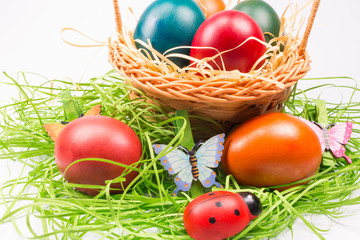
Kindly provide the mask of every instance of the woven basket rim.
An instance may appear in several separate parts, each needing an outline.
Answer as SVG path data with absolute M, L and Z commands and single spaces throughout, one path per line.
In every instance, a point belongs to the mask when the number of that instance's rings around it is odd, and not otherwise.
M 278 39 L 277 51 L 273 51 L 273 55 L 268 55 L 270 64 L 265 64 L 263 68 L 245 74 L 238 71 L 211 72 L 208 79 L 199 77 L 201 72 L 190 68 L 180 69 L 164 67 L 164 63 L 147 59 L 135 46 L 131 31 L 121 26 L 121 17 L 117 16 L 120 23 L 117 23 L 118 31 L 115 39 L 109 38 L 109 61 L 115 70 L 123 77 L 128 84 L 141 91 L 153 102 L 171 111 L 186 109 L 191 114 L 209 118 L 222 123 L 240 123 L 250 118 L 264 113 L 281 111 L 294 86 L 310 69 L 310 58 L 305 48 L 320 0 L 313 0 L 313 5 L 303 39 L 290 35 L 282 35 Z M 117 11 L 117 0 L 114 0 L 115 14 Z M 136 92 L 130 92 L 133 98 L 137 98 Z M 282 43 L 284 47 L 283 52 L 279 50 Z M 159 55 L 160 60 L 165 56 Z
M 118 73 L 126 78 L 127 82 L 135 87 L 148 93 L 154 92 L 158 95 L 168 96 L 171 99 L 183 99 L 187 98 L 190 101 L 213 101 L 220 102 L 239 101 L 259 99 L 270 94 L 276 94 L 287 88 L 291 88 L 299 79 L 303 78 L 310 69 L 310 58 L 306 50 L 299 56 L 300 48 L 298 47 L 288 58 L 285 63 L 274 69 L 265 73 L 258 73 L 255 75 L 247 74 L 236 79 L 232 78 L 228 79 L 227 78 L 210 81 L 195 81 L 192 79 L 188 79 L 180 74 L 176 76 L 170 73 L 164 74 L 156 70 L 151 69 L 147 63 L 143 64 L 124 50 L 129 49 L 132 51 L 139 51 L 133 46 L 129 46 L 121 40 L 124 36 L 119 33 L 118 39 L 109 43 L 109 60 L 112 66 Z
M 310 60 L 306 48 L 307 43 L 318 8 L 320 0 L 313 0 L 313 4 L 303 38 L 296 37 L 289 40 L 289 35 L 285 34 L 278 38 L 283 40 L 283 45 L 285 49 L 289 42 L 293 44 L 295 48 L 290 49 L 290 53 L 279 62 L 279 60 L 270 56 L 274 61 L 270 68 L 262 68 L 266 71 L 253 71 L 255 74 L 245 75 L 237 75 L 240 77 L 223 77 L 215 75 L 215 81 L 212 74 L 208 79 L 202 79 L 202 81 L 196 81 L 197 79 L 190 76 L 184 71 L 180 74 L 175 74 L 179 71 L 175 67 L 173 72 L 165 71 L 153 61 L 148 59 L 144 59 L 144 55 L 135 46 L 134 40 L 130 31 L 126 30 L 122 25 L 118 2 L 118 0 L 113 0 L 118 34 L 117 39 L 113 40 L 109 39 L 109 60 L 114 69 L 126 78 L 127 82 L 149 94 L 161 95 L 170 99 L 181 99 L 185 98 L 189 101 L 211 101 L 222 102 L 251 100 L 256 99 L 260 99 L 270 94 L 276 94 L 288 88 L 291 88 L 299 79 L 303 78 L 310 69 Z M 282 17 L 282 27 L 284 27 L 284 17 Z M 281 51 L 273 51 L 273 56 Z M 148 45 L 147 48 L 151 51 L 151 46 Z M 165 58 L 160 53 L 160 59 Z

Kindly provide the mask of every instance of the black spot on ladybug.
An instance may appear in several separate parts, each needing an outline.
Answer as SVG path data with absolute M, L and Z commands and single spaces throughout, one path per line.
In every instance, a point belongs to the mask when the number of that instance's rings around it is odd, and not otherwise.
M 214 217 L 210 217 L 209 220 L 210 223 L 213 224 L 217 221 L 216 220 Z
M 235 215 L 238 216 L 240 215 L 240 211 L 237 209 L 235 209 L 234 212 Z
M 233 197 L 237 197 L 232 193 L 224 195 L 220 195 L 220 196 L 214 192 L 209 192 L 211 193 L 206 193 L 207 196 L 213 196 L 206 199 L 202 202 L 199 203 L 192 208 L 189 212 L 185 218 L 184 222 L 187 222 L 188 217 L 189 217 L 194 210 L 195 209 L 202 206 L 205 203 L 209 201 L 216 201 L 215 198 L 216 199 L 224 198 Z M 219 201 L 217 201 L 217 202 L 221 202 Z
M 217 207 L 221 207 L 223 204 L 221 202 L 217 201 L 216 203 L 215 201 L 215 204 Z

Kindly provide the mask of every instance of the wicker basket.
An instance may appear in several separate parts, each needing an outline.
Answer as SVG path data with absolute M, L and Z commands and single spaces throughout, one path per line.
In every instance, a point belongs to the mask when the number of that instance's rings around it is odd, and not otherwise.
M 129 84 L 143 92 L 168 111 L 187 109 L 190 114 L 208 118 L 217 121 L 224 129 L 214 129 L 214 125 L 202 122 L 193 122 L 191 126 L 205 126 L 205 131 L 198 134 L 199 138 L 210 136 L 222 131 L 227 131 L 234 125 L 261 114 L 281 111 L 291 92 L 294 85 L 299 79 L 303 78 L 310 69 L 310 60 L 306 50 L 307 42 L 319 4 L 320 0 L 314 0 L 309 19 L 302 39 L 294 39 L 300 43 L 286 57 L 281 59 L 269 69 L 264 69 L 253 74 L 234 75 L 234 77 L 221 78 L 221 74 L 212 80 L 204 79 L 200 80 L 196 79 L 197 75 L 183 75 L 181 70 L 176 69 L 166 72 L 149 61 L 145 61 L 139 57 L 140 52 L 135 47 L 131 32 L 128 32 L 122 28 L 121 17 L 117 0 L 114 0 L 114 4 L 118 38 L 109 42 L 109 60 L 115 70 L 120 74 L 125 77 Z M 206 129 L 210 129 L 209 133 Z

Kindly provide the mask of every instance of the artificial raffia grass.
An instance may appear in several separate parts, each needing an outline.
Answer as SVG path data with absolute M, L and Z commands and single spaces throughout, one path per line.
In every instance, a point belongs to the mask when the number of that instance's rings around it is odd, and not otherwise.
M 184 127 L 175 134 L 174 124 L 183 118 L 170 116 L 157 107 L 146 102 L 144 98 L 132 100 L 128 97 L 129 87 L 124 85 L 123 79 L 112 71 L 103 76 L 92 79 L 87 83 L 75 84 L 71 81 L 59 80 L 45 81 L 41 86 L 31 86 L 26 78 L 33 75 L 21 73 L 15 78 L 5 74 L 5 83 L 17 87 L 20 96 L 9 103 L 0 107 L 2 117 L 0 121 L 0 160 L 11 159 L 24 168 L 19 177 L 4 182 L 1 186 L 1 202 L 7 209 L 0 218 L 0 224 L 12 221 L 15 229 L 21 234 L 30 239 L 86 239 L 87 234 L 95 234 L 100 239 L 190 239 L 182 224 L 182 212 L 191 198 L 188 194 L 180 194 L 176 197 L 170 197 L 176 185 L 160 164 L 151 147 L 153 143 L 160 142 L 177 146 L 183 138 Z M 59 96 L 69 89 L 84 112 L 97 104 L 102 104 L 102 114 L 113 117 L 125 122 L 138 134 L 144 148 L 139 175 L 126 190 L 123 194 L 109 195 L 109 183 L 98 196 L 92 198 L 73 189 L 81 185 L 66 183 L 55 165 L 53 154 L 54 144 L 43 128 L 43 124 L 63 121 L 65 117 Z M 218 181 L 229 191 L 251 191 L 261 198 L 264 208 L 263 213 L 244 230 L 232 238 L 237 239 L 246 238 L 259 239 L 276 236 L 284 230 L 292 227 L 295 219 L 300 218 L 320 239 L 322 231 L 303 217 L 309 214 L 325 214 L 332 217 L 341 217 L 341 206 L 360 204 L 360 197 L 352 197 L 352 192 L 360 188 L 360 133 L 359 129 L 360 115 L 360 102 L 349 101 L 344 103 L 327 103 L 329 122 L 338 122 L 351 120 L 355 123 L 352 137 L 347 147 L 347 155 L 354 161 L 350 166 L 344 159 L 335 159 L 328 153 L 324 154 L 324 161 L 318 174 L 314 176 L 308 184 L 295 187 L 282 192 L 239 186 L 231 176 L 226 176 L 218 169 Z M 318 120 L 317 100 L 306 98 L 307 93 L 328 88 L 332 84 L 323 84 L 310 89 L 294 91 L 287 104 L 286 112 L 313 120 Z M 356 87 L 352 87 L 354 96 L 360 92 Z M 18 226 L 23 219 L 26 229 Z M 121 181 L 125 174 L 114 181 Z M 137 170 L 130 167 L 126 171 Z M 97 159 L 85 159 L 91 161 Z

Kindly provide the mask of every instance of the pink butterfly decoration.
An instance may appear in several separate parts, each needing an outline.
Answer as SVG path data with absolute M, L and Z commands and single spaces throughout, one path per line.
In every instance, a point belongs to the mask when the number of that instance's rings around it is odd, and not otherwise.
M 322 148 L 322 153 L 326 150 L 330 150 L 335 157 L 339 158 L 344 157 L 349 164 L 353 162 L 349 157 L 345 155 L 345 149 L 344 145 L 346 145 L 350 139 L 352 132 L 353 122 L 347 122 L 336 124 L 331 124 L 325 127 L 323 127 L 319 124 L 315 122 L 314 123 L 307 120 L 299 117 L 303 121 L 314 130 L 318 137 Z

